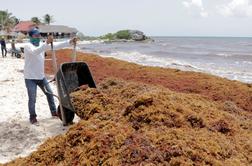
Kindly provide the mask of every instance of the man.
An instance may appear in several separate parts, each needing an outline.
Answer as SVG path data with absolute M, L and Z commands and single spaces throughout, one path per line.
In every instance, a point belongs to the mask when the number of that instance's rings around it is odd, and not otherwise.
M 50 45 L 53 41 L 53 37 L 49 36 L 45 43 L 40 43 L 40 39 L 41 39 L 40 33 L 38 29 L 33 29 L 29 31 L 30 43 L 24 47 L 24 55 L 25 59 L 24 72 L 25 84 L 27 89 L 29 101 L 28 99 L 28 105 L 30 117 L 30 123 L 32 124 L 37 123 L 37 116 L 35 110 L 36 96 L 37 90 L 37 86 L 39 86 L 42 90 L 46 96 L 52 116 L 57 116 L 55 103 L 53 98 L 52 91 L 45 76 L 44 71 L 44 62 L 45 56 L 44 58 L 45 52 L 46 50 L 50 50 Z M 75 44 L 76 44 L 77 38 L 70 39 L 71 40 L 56 44 L 54 44 L 54 49 L 57 49 L 69 46 Z M 48 92 L 50 93 L 46 93 L 46 91 Z
M 6 57 L 7 51 L 6 47 L 6 43 L 4 39 L 4 38 L 3 36 L 0 42 L 1 44 L 2 57 L 4 57 L 2 58 Z
M 11 54 L 12 58 L 14 54 L 17 58 L 17 56 L 18 52 L 15 46 L 15 40 L 13 39 L 11 43 Z

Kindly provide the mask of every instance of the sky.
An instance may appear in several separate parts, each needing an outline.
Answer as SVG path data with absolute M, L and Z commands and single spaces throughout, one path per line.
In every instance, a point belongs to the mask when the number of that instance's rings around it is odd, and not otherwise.
M 57 0 L 40 0 L 42 1 L 28 0 L 21 1 L 19 0 L 0 0 L 0 10 L 6 10 L 21 20 L 29 20 L 33 17 L 43 18 L 44 14 L 49 14 L 53 16 L 55 21 L 53 24 L 58 25 L 65 25 L 77 28 L 80 31 L 85 35 L 90 36 L 99 36 L 111 32 L 115 32 L 122 29 L 135 29 L 143 31 L 147 36 L 219 36 L 242 37 L 252 37 L 252 0 L 71 0 L 67 1 Z

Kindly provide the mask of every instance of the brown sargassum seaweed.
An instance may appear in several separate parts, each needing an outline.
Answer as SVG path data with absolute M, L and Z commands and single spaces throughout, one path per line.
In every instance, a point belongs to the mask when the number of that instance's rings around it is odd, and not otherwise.
M 82 89 L 71 94 L 72 102 L 76 110 L 76 113 L 81 119 L 78 123 L 73 125 L 66 134 L 57 136 L 48 140 L 29 156 L 24 158 L 20 158 L 5 165 L 98 165 L 121 165 L 125 166 L 136 165 L 243 165 L 252 165 L 252 126 L 251 117 L 249 113 L 239 108 L 233 103 L 228 101 L 220 104 L 206 99 L 199 95 L 176 93 L 162 87 L 152 86 L 134 82 L 127 82 L 120 80 L 112 79 L 108 79 L 99 84 L 98 89 Z

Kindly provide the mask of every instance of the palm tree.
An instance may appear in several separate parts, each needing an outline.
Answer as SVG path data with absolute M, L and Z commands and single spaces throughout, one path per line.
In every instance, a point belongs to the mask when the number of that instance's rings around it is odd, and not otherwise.
M 31 21 L 38 25 L 41 23 L 40 19 L 37 17 L 33 17 L 32 16 Z
M 43 17 L 44 19 L 44 23 L 49 25 L 50 23 L 54 22 L 53 16 L 52 16 L 48 14 L 47 14 Z
M 20 21 L 21 20 L 15 17 L 13 19 L 15 25 L 17 25 Z
M 14 16 L 12 16 L 12 13 L 9 13 L 8 10 L 4 11 L 0 10 L 0 29 L 3 30 L 9 31 L 20 21 Z

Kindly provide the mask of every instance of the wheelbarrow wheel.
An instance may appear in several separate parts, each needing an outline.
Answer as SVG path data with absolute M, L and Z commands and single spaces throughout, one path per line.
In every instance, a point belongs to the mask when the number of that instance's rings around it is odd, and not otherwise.
M 17 59 L 18 58 L 21 58 L 21 54 L 17 53 L 19 54 L 16 54 Z
M 69 124 L 73 124 L 73 121 L 75 114 L 73 111 L 64 107 L 63 108 L 63 112 L 64 110 L 67 126 Z M 60 106 L 58 106 L 57 110 L 57 114 L 60 119 L 62 120 L 62 114 L 61 116 Z

